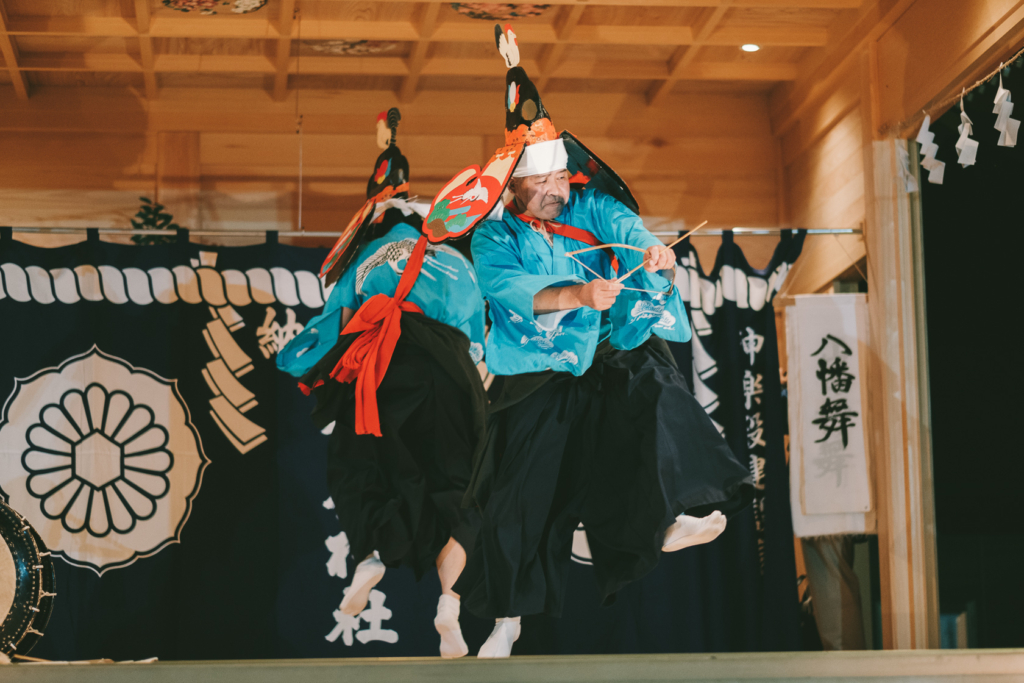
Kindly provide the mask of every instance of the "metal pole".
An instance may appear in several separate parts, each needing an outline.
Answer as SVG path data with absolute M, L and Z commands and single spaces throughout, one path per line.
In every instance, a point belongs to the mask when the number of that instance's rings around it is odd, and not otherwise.
M 731 231 L 734 235 L 755 236 L 780 236 L 785 229 L 779 228 L 754 228 L 739 227 L 728 229 L 722 229 L 700 230 L 691 237 L 712 236 L 720 236 L 724 233 Z M 839 235 L 843 234 L 860 235 L 863 231 L 859 228 L 823 228 L 815 229 L 791 228 L 791 230 L 805 230 L 808 235 Z M 651 231 L 652 235 L 677 237 L 683 231 Z
M 281 237 L 337 238 L 341 236 L 342 232 L 293 230 L 276 231 L 272 230 L 198 230 L 185 232 L 190 236 L 264 236 L 268 233 L 275 232 Z M 175 237 L 177 232 L 164 230 L 109 228 L 97 228 L 98 234 L 113 235 L 142 235 Z M 89 228 L 12 227 L 14 233 L 58 234 L 78 234 L 86 232 Z M 782 234 L 783 228 L 754 228 L 738 227 L 730 229 L 734 235 L 755 236 L 777 236 Z M 839 235 L 843 234 L 858 235 L 862 234 L 861 228 L 822 228 L 814 229 L 792 228 L 792 230 L 806 230 L 807 235 Z M 699 231 L 692 237 L 711 236 L 721 236 L 728 229 L 713 229 Z M 677 237 L 682 231 L 652 231 L 652 235 Z

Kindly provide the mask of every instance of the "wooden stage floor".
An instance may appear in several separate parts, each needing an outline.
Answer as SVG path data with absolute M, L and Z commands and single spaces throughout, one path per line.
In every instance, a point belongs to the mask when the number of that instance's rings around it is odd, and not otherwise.
M 696 681 L 787 681 L 845 683 L 995 682 L 1024 681 L 1024 649 L 1005 650 L 954 650 L 816 653 L 776 653 L 515 657 L 500 662 L 468 658 L 452 661 L 428 658 L 213 661 L 162 662 L 150 664 L 20 664 L 0 667 L 0 680 L 4 683 L 280 683 L 403 683 L 407 682 L 454 683 L 589 683 Z

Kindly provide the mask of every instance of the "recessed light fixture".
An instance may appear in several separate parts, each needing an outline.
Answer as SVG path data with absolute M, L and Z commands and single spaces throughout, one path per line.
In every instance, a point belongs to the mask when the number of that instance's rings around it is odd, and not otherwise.
M 755 44 L 745 44 L 741 46 L 742 51 L 753 53 L 751 52 L 756 52 L 760 50 L 760 46 Z

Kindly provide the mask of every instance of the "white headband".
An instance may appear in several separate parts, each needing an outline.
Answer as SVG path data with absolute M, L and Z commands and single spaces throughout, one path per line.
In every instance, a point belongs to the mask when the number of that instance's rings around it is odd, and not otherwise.
M 567 169 L 568 156 L 563 139 L 559 138 L 554 140 L 536 143 L 529 145 L 524 148 L 521 160 L 513 173 L 513 177 L 523 177 L 544 174 Z

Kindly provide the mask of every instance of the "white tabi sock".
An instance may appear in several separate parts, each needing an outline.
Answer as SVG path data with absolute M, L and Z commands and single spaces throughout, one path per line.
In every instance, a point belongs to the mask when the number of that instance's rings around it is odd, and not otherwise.
M 460 599 L 450 595 L 442 594 L 439 599 L 434 625 L 441 637 L 440 650 L 440 657 L 447 659 L 459 658 L 467 655 L 469 650 L 464 640 L 459 623 L 460 605 Z
M 666 530 L 662 552 L 673 552 L 689 547 L 710 542 L 719 536 L 725 530 L 727 519 L 720 511 L 715 511 L 706 517 L 698 518 L 683 514 L 676 517 L 676 521 Z
M 520 617 L 508 617 L 497 620 L 493 631 L 478 652 L 477 658 L 506 658 L 510 657 L 513 644 L 519 638 L 521 630 Z
M 345 591 L 345 596 L 340 605 L 340 611 L 349 616 L 357 616 L 365 609 L 370 592 L 381 580 L 385 572 L 385 566 L 375 555 L 371 555 L 358 564 L 354 573 L 352 583 Z

